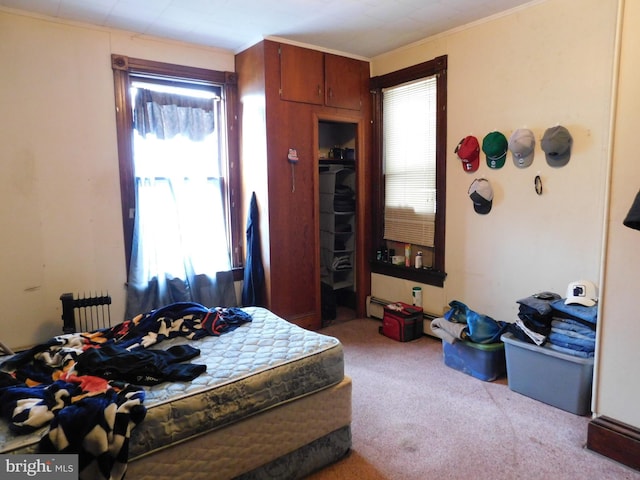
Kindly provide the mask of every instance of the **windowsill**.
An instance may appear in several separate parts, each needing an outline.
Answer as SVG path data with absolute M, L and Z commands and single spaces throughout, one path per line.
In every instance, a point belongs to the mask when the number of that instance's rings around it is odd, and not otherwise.
M 446 276 L 446 272 L 442 272 L 426 268 L 420 269 L 409 267 L 394 265 L 390 263 L 375 260 L 370 262 L 371 268 L 371 272 L 398 278 L 415 281 L 421 283 L 438 287 L 444 287 L 444 280 Z

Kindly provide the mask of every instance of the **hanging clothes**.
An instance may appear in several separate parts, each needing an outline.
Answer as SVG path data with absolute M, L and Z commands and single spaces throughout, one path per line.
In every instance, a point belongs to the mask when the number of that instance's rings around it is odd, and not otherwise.
M 242 293 L 242 306 L 264 306 L 264 270 L 262 260 L 260 247 L 261 245 L 259 231 L 259 216 L 255 191 L 252 194 L 248 216 L 246 233 L 247 251 L 244 273 L 244 277 Z

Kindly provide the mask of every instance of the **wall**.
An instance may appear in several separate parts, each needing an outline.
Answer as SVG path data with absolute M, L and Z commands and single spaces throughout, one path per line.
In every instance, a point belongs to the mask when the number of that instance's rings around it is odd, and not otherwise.
M 609 133 L 610 99 L 616 18 L 616 1 L 585 0 L 577 10 L 573 0 L 548 0 L 531 4 L 372 59 L 372 75 L 380 75 L 442 55 L 448 55 L 448 125 L 447 158 L 446 278 L 444 289 L 423 285 L 424 307 L 430 312 L 439 313 L 453 300 L 463 301 L 473 308 L 501 320 L 514 321 L 517 313 L 517 300 L 539 291 L 550 290 L 564 295 L 569 282 L 582 278 L 599 281 L 600 272 Z M 510 153 L 503 169 L 490 170 L 482 152 L 480 169 L 474 173 L 464 172 L 453 149 L 465 135 L 475 135 L 482 144 L 483 136 L 494 130 L 500 131 L 508 138 L 519 127 L 531 128 L 537 140 L 534 163 L 526 169 L 515 168 Z M 546 128 L 558 124 L 566 126 L 575 140 L 570 162 L 563 168 L 548 167 L 539 142 Z M 467 191 L 473 179 L 484 175 L 492 184 L 495 194 L 492 211 L 485 216 L 474 213 Z M 375 275 L 372 279 L 372 295 L 408 301 L 413 283 Z M 533 188 L 536 174 L 542 177 L 543 194 L 539 197 Z
M 0 326 L 2 341 L 15 348 L 31 345 L 61 332 L 61 312 L 59 296 L 65 292 L 107 291 L 113 296 L 112 318 L 122 319 L 124 312 L 124 286 L 126 278 L 120 207 L 119 178 L 115 123 L 113 82 L 110 55 L 116 53 L 139 58 L 220 70 L 234 71 L 233 52 L 202 48 L 116 31 L 21 14 L 0 8 L 0 61 L 3 67 L 0 77 L 0 209 L 0 244 L 2 248 L 0 255 L 0 304 L 3 308 Z
M 600 310 L 602 320 L 599 339 L 600 353 L 596 367 L 596 403 L 598 413 L 640 428 L 640 410 L 638 406 L 640 395 L 640 376 L 636 370 L 640 362 L 640 349 L 637 342 L 640 337 L 640 322 L 638 318 L 638 286 L 640 282 L 640 232 L 626 227 L 622 224 L 640 187 L 640 164 L 633 153 L 637 147 L 638 127 L 640 119 L 640 33 L 637 28 L 640 23 L 640 1 L 626 0 L 622 27 L 618 98 L 614 126 L 612 165 L 610 189 L 611 195 L 608 223 L 603 289 Z
M 631 28 L 640 23 L 640 3 L 626 1 L 610 189 L 611 195 L 606 238 L 601 232 L 607 204 L 607 169 L 611 86 L 617 1 L 584 0 L 579 11 L 571 0 L 547 0 L 373 59 L 372 75 L 378 75 L 444 54 L 449 54 L 449 113 L 447 217 L 447 279 L 443 289 L 424 286 L 425 307 L 434 313 L 456 298 L 499 318 L 514 318 L 517 298 L 545 288 L 564 294 L 567 283 L 582 276 L 602 281 L 596 399 L 597 412 L 640 427 L 640 412 L 635 406 L 640 395 L 640 379 L 633 368 L 640 363 L 640 324 L 634 314 L 640 264 L 639 233 L 620 225 L 640 185 L 640 164 L 634 156 L 640 108 L 640 88 L 635 80 L 640 77 L 640 32 Z M 0 8 L 0 112 L 0 246 L 0 292 L 2 340 L 13 347 L 27 346 L 60 332 L 60 293 L 107 288 L 114 298 L 114 317 L 121 317 L 124 310 L 124 256 L 119 205 L 119 190 L 110 53 L 221 70 L 233 70 L 234 54 L 16 13 Z M 497 194 L 494 209 L 486 218 L 474 214 L 465 191 L 475 176 L 464 174 L 453 151 L 460 138 L 499 129 L 508 136 L 514 128 L 526 126 L 534 130 L 538 139 L 546 127 L 562 122 L 574 135 L 576 147 L 569 165 L 557 171 L 547 167 L 538 145 L 533 166 L 518 171 L 509 160 L 503 169 L 491 172 L 484 164 L 479 172 L 492 180 Z M 411 282 L 390 282 L 379 274 L 372 277 L 373 294 L 386 298 L 410 300 Z M 533 178 L 539 170 L 544 182 L 544 194 L 538 198 L 533 191 Z M 603 245 L 605 252 L 603 272 L 600 260 Z
M 373 59 L 373 75 L 378 75 L 448 53 L 449 111 L 446 268 L 448 275 L 443 289 L 423 286 L 425 309 L 438 314 L 451 299 L 458 299 L 498 319 L 513 320 L 517 312 L 516 299 L 541 290 L 551 290 L 564 295 L 567 283 L 582 277 L 601 283 L 593 406 L 595 415 L 605 415 L 640 429 L 640 378 L 635 370 L 640 361 L 637 289 L 640 266 L 640 233 L 621 225 L 640 186 L 640 164 L 635 157 L 640 106 L 640 34 L 635 27 L 640 21 L 640 3 L 632 0 L 611 1 L 585 0 L 577 10 L 572 0 L 550 0 L 532 3 L 502 15 Z M 475 174 L 464 174 L 453 151 L 460 138 L 472 133 L 480 138 L 489 131 L 500 130 L 508 137 L 516 127 L 531 127 L 539 140 L 546 127 L 563 123 L 573 134 L 575 146 L 569 165 L 556 170 L 547 166 L 538 143 L 532 167 L 516 170 L 509 157 L 503 170 L 490 171 L 484 163 L 478 173 L 492 180 L 496 196 L 492 212 L 486 218 L 474 214 L 465 192 Z M 373 275 L 371 292 L 378 297 L 409 300 L 412 283 Z M 539 198 L 533 191 L 533 179 L 538 172 L 543 179 L 544 193 Z M 618 11 L 622 12 L 621 47 L 617 50 Z

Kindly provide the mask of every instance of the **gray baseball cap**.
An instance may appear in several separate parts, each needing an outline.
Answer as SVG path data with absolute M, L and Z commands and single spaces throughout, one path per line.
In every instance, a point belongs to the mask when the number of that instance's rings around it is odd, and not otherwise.
M 573 140 L 571 135 L 565 127 L 561 126 L 556 126 L 547 129 L 544 134 L 541 141 L 541 147 L 545 154 L 546 160 L 549 165 L 553 167 L 561 167 L 567 164 L 570 159 Z

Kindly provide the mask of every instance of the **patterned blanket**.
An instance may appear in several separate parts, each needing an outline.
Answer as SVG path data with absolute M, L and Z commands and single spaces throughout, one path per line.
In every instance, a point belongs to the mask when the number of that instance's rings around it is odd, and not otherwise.
M 239 308 L 207 308 L 197 303 L 184 302 L 173 304 L 141 315 L 110 328 L 93 331 L 56 336 L 46 342 L 14 355 L 0 365 L 0 415 L 9 422 L 10 429 L 17 434 L 27 433 L 48 425 L 48 431 L 41 440 L 39 446 L 41 452 L 79 453 L 80 479 L 122 479 L 126 472 L 130 431 L 145 418 L 144 391 L 140 385 L 150 385 L 166 381 L 187 381 L 198 376 L 207 367 L 182 363 L 200 354 L 198 350 L 190 346 L 178 346 L 165 350 L 145 350 L 151 346 L 178 336 L 196 340 L 208 335 L 220 335 L 250 321 L 251 317 Z

